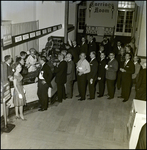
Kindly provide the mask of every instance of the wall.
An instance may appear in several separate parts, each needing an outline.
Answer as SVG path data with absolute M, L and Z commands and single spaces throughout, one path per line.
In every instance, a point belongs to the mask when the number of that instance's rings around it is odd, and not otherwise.
M 39 28 L 43 28 L 56 25 L 61 24 L 62 24 L 62 29 L 61 29 L 50 34 L 39 39 L 39 51 L 40 51 L 44 48 L 47 41 L 47 38 L 50 36 L 64 36 L 64 23 L 65 7 L 65 2 L 61 1 L 63 2 L 49 1 L 43 1 L 43 4 L 42 1 L 36 1 L 36 20 L 39 20 Z
M 77 4 L 75 3 L 69 3 L 69 13 L 68 24 L 73 24 L 74 28 L 75 26 L 74 30 L 68 33 L 68 39 L 72 40 L 70 41 L 76 40 L 76 36 L 77 22 Z
M 92 7 L 90 15 L 89 12 L 89 6 L 92 1 L 87 1 L 86 18 L 86 24 L 90 26 L 101 26 L 110 27 L 114 27 L 116 22 L 117 8 L 117 1 L 94 1 L 94 5 Z M 114 11 L 112 16 L 112 11 L 111 7 L 113 3 L 114 7 Z
M 146 1 L 144 1 L 143 9 L 141 22 L 140 31 L 139 38 L 138 53 L 139 56 L 145 56 L 146 58 Z
M 12 24 L 17 23 L 27 22 L 31 21 L 35 21 L 36 19 L 36 2 L 34 1 L 1 1 L 1 20 L 12 20 Z

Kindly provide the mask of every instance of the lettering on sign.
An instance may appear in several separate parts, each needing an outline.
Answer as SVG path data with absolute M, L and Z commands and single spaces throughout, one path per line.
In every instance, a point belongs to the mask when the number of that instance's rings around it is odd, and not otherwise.
M 29 34 L 25 34 L 24 36 L 23 34 L 23 40 L 29 39 Z
M 15 42 L 19 42 L 22 41 L 22 36 L 19 36 L 15 37 Z
M 51 28 L 48 28 L 48 32 L 51 32 L 52 31 Z
M 31 32 L 33 33 L 30 33 L 30 38 L 36 37 L 35 36 L 35 32 Z
M 41 35 L 41 31 L 37 31 L 36 33 L 36 37 L 37 36 Z
M 47 30 L 45 29 L 41 31 L 44 33 L 42 34 L 46 34 L 47 32 Z
M 57 27 L 53 27 L 53 31 L 57 30 Z

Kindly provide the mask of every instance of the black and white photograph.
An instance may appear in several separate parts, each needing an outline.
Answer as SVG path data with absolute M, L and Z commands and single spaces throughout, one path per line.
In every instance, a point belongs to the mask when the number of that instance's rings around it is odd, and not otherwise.
M 146 48 L 146 1 L 11 1 L 3 0 L 1 3 L 1 98 L 1 149 L 146 149 Z

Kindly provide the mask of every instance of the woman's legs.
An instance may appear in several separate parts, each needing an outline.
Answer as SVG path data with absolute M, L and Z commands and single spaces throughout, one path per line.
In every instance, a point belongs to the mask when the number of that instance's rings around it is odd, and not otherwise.
M 15 106 L 15 111 L 16 117 L 19 117 L 18 112 L 18 106 Z
M 23 110 L 23 106 L 19 106 L 19 110 L 21 119 L 25 120 L 24 119 Z

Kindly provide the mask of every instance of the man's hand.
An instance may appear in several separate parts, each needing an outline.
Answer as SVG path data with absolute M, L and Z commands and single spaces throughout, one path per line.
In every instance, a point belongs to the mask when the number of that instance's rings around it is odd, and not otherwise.
M 90 84 L 94 83 L 93 82 L 93 79 L 90 79 Z
M 98 80 L 101 80 L 101 77 L 98 77 Z
M 80 76 L 84 73 L 81 72 L 79 72 L 78 75 Z

